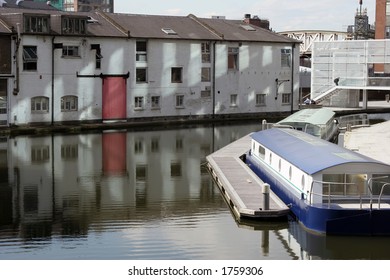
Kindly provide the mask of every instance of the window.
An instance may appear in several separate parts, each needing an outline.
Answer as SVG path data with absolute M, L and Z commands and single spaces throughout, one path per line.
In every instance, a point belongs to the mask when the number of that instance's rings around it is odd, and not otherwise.
M 183 68 L 181 67 L 172 67 L 171 70 L 171 82 L 174 83 L 182 83 L 182 72 Z
M 27 15 L 26 15 L 24 17 L 24 31 L 27 33 L 48 33 L 50 30 L 50 16 Z
M 91 50 L 96 50 L 95 59 L 96 69 L 100 69 L 101 67 L 101 61 L 103 57 L 101 54 L 101 51 L 100 44 L 91 44 Z
M 159 139 L 157 138 L 153 138 L 151 141 L 151 152 L 155 153 L 158 152 L 159 152 Z
M 229 47 L 228 50 L 228 70 L 238 70 L 238 60 L 239 48 L 235 47 Z
M 145 165 L 137 165 L 136 168 L 136 181 L 146 181 L 147 175 L 147 166 Z
M 205 86 L 205 89 L 201 91 L 201 98 L 210 98 L 211 96 L 211 87 L 207 86 L 206 88 Z
M 134 104 L 135 109 L 139 110 L 143 109 L 144 97 L 141 97 L 137 96 L 134 98 L 135 106 Z
M 159 109 L 160 107 L 160 96 L 152 96 L 151 99 L 151 108 L 154 109 Z
M 181 177 L 182 173 L 181 168 L 181 163 L 171 163 L 171 177 Z
M 35 97 L 31 98 L 31 112 L 34 113 L 48 113 L 49 111 L 49 98 L 41 96 L 42 97 Z
M 79 47 L 77 46 L 63 46 L 62 55 L 64 57 L 80 57 L 79 52 Z
M 232 94 L 230 97 L 230 106 L 232 107 L 236 107 L 237 105 L 237 94 Z
M 50 157 L 50 150 L 49 146 L 32 146 L 31 151 L 31 161 L 34 162 L 45 162 L 49 161 Z
M 176 107 L 179 108 L 183 108 L 184 106 L 184 95 L 176 95 Z
M 263 159 L 265 158 L 265 148 L 263 146 L 259 145 L 258 149 L 259 157 Z
M 147 81 L 147 68 L 137 68 L 136 71 L 136 82 L 139 83 L 146 83 Z
M 147 42 L 145 41 L 137 41 L 136 44 L 136 61 L 147 61 Z
M 38 59 L 37 52 L 37 47 L 35 46 L 24 46 L 23 49 L 23 70 L 27 71 L 30 70 L 37 70 L 37 63 Z
M 134 146 L 134 152 L 135 154 L 139 154 L 143 153 L 143 140 L 141 139 L 137 139 L 136 141 L 135 139 Z
M 163 28 L 161 29 L 165 34 L 170 35 L 177 35 L 177 31 L 176 33 L 173 29 L 169 28 Z
M 265 101 L 266 95 L 264 94 L 256 94 L 256 106 L 264 106 L 266 105 Z
M 385 39 L 389 39 L 390 37 L 390 26 L 386 26 L 385 29 Z
M 208 42 L 206 42 L 201 44 L 202 58 L 202 63 L 209 63 L 211 62 L 210 47 L 210 43 Z
M 62 33 L 65 34 L 86 34 L 86 28 L 87 18 L 66 17 L 63 17 L 62 20 Z
M 291 67 L 291 49 L 282 49 L 281 52 L 281 66 L 284 67 Z
M 65 145 L 61 145 L 61 158 L 65 160 L 77 159 L 78 157 L 78 145 L 76 144 L 69 144 Z
M 204 82 L 209 82 L 211 81 L 210 68 L 208 67 L 202 67 L 201 72 L 201 81 Z
M 61 110 L 62 112 L 73 111 L 77 111 L 78 109 L 78 97 L 76 96 L 68 95 L 70 96 L 65 96 L 61 98 Z
M 288 93 L 284 93 L 283 95 L 282 93 L 282 104 L 290 104 L 290 96 L 292 96 Z

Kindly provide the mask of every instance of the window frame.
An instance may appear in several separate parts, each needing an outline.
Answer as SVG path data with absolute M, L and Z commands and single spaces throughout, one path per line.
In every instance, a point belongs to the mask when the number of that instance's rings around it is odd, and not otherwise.
M 256 93 L 256 106 L 262 107 L 260 106 L 266 106 L 266 94 L 262 93 L 258 93 L 257 95 Z
M 135 96 L 134 99 L 134 110 L 144 110 L 144 97 L 142 96 Z
M 37 46 L 25 45 L 27 46 L 23 46 L 23 71 L 37 71 L 38 61 L 38 59 Z
M 136 61 L 139 62 L 147 62 L 147 50 L 148 44 L 146 40 L 140 40 L 136 41 Z M 144 48 L 142 47 L 144 44 Z M 145 59 L 140 59 L 143 58 Z
M 238 71 L 239 69 L 239 47 L 228 47 L 228 62 L 227 60 L 228 66 L 228 71 Z
M 74 95 L 66 95 L 62 97 L 61 98 L 61 112 L 71 112 L 78 111 L 78 96 Z M 69 109 L 68 106 L 65 105 L 69 104 Z
M 230 97 L 230 107 L 238 107 L 238 94 L 231 94 Z
M 175 99 L 175 107 L 178 108 L 184 108 L 184 94 L 176 94 Z
M 291 65 L 292 53 L 291 49 L 283 48 L 285 49 L 281 49 L 281 67 L 287 68 L 291 68 Z
M 63 45 L 62 52 L 62 58 L 80 58 L 80 46 L 74 45 Z
M 160 105 L 161 96 L 151 96 L 151 107 L 152 111 L 154 109 L 159 109 L 161 108 Z M 157 103 L 156 101 L 157 99 Z
M 35 96 L 30 99 L 31 105 L 31 113 L 34 114 L 44 114 L 49 113 L 49 98 L 45 96 Z
M 136 83 L 139 84 L 144 83 L 148 83 L 148 71 L 147 67 L 137 67 L 136 70 Z M 140 77 L 143 77 L 143 79 L 140 79 Z M 139 75 L 142 74 L 144 75 Z
M 210 82 L 211 80 L 211 68 L 209 67 L 202 67 L 201 70 L 201 82 Z
M 287 105 L 291 104 L 291 93 L 283 93 L 282 96 L 282 103 L 283 105 Z
M 210 42 L 205 42 L 201 43 L 201 55 L 202 63 L 210 63 L 211 61 L 211 55 Z
M 50 16 L 44 15 L 39 15 L 25 14 L 23 18 L 24 24 L 24 32 L 27 33 L 49 33 L 50 31 Z
M 171 83 L 183 83 L 183 67 L 172 67 L 171 70 Z

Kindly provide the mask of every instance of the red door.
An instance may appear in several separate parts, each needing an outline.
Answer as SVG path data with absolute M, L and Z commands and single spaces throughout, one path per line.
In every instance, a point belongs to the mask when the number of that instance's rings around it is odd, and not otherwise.
M 103 81 L 103 86 L 102 109 L 103 111 L 102 116 L 103 120 L 111 120 L 126 119 L 126 79 L 123 77 L 104 77 L 102 81 Z
M 122 175 L 126 173 L 126 133 L 122 133 L 118 132 L 117 133 L 113 132 L 114 133 L 103 133 L 102 140 L 103 174 L 108 176 L 111 175 Z

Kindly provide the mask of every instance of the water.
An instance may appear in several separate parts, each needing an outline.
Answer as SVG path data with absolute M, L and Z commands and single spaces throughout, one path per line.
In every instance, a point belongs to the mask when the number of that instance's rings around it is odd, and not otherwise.
M 115 131 L 77 135 L 33 136 L 20 136 L 8 139 L 3 137 L 0 148 L 0 259 L 5 260 L 68 260 L 97 260 L 156 259 L 206 260 L 210 259 L 227 260 L 263 259 L 268 260 L 312 259 L 390 259 L 390 238 L 333 237 L 317 236 L 304 231 L 295 221 L 272 223 L 237 222 L 233 216 L 204 166 L 206 155 L 245 135 L 262 127 L 260 122 L 219 126 L 198 126 L 168 130 L 138 131 Z

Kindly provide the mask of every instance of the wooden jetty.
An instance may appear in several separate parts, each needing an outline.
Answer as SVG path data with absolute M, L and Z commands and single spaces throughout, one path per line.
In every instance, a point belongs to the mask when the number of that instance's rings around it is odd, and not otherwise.
M 218 187 L 237 218 L 271 219 L 285 217 L 289 213 L 290 209 L 270 190 L 264 194 L 263 190 L 265 183 L 242 161 L 241 157 L 249 150 L 251 141 L 250 133 L 206 157 L 207 161 L 207 166 Z M 269 197 L 268 203 L 266 196 Z

